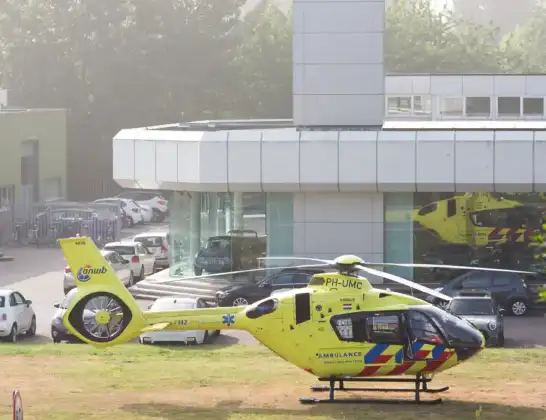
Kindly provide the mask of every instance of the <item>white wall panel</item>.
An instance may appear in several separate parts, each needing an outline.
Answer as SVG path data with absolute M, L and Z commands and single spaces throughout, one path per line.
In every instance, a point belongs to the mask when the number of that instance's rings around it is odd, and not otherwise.
M 300 189 L 303 191 L 338 191 L 338 139 L 339 131 L 310 131 L 302 132 L 300 138 Z
M 454 191 L 455 185 L 455 133 L 452 131 L 423 131 L 417 132 L 416 149 L 416 189 L 423 192 L 430 191 Z
M 535 132 L 534 151 L 534 191 L 539 192 L 546 192 L 546 166 L 544 162 L 546 154 L 546 132 Z
M 134 144 L 135 180 L 141 188 L 148 189 L 155 189 L 159 187 L 156 180 L 156 164 L 155 141 L 147 140 L 135 140 Z
M 493 191 L 494 175 L 494 132 L 490 131 L 460 131 L 455 133 L 455 191 L 468 192 Z
M 503 97 L 518 96 L 525 96 L 526 92 L 526 77 L 523 75 L 494 75 L 495 81 L 494 80 L 495 89 L 495 96 Z
M 197 161 L 199 165 L 199 175 L 200 183 L 203 184 L 202 191 L 207 191 L 224 192 L 228 190 L 228 170 L 227 133 L 224 131 L 219 131 L 215 132 L 205 132 L 199 144 L 199 153 Z
M 533 161 L 534 137 L 533 132 L 513 131 L 498 131 L 495 133 L 494 164 L 494 187 L 496 191 L 503 192 L 531 192 L 533 189 Z
M 135 153 L 134 140 L 130 139 L 120 139 L 114 138 L 113 143 L 113 178 L 116 180 L 130 180 L 134 181 L 135 177 Z
M 278 130 L 264 130 L 262 137 L 262 146 L 261 167 L 262 187 L 265 191 L 274 192 L 292 192 L 299 191 L 299 176 L 300 170 L 299 143 L 300 133 L 292 129 L 280 129 Z
M 227 143 L 228 160 L 227 164 L 228 170 L 228 187 L 231 185 L 237 185 L 237 191 L 250 192 L 261 192 L 261 154 L 262 132 L 256 133 L 256 130 L 235 130 L 228 132 Z
M 156 141 L 155 149 L 156 151 L 156 180 L 159 182 L 178 182 L 178 143 L 174 141 Z
M 462 92 L 464 96 L 471 97 L 487 97 L 495 95 L 495 77 L 492 75 L 468 75 L 462 76 Z
M 375 192 L 377 189 L 377 131 L 372 130 L 370 131 L 348 131 L 339 133 L 339 143 L 338 147 L 339 153 L 339 190 L 343 192 L 358 191 L 371 191 Z
M 378 189 L 383 192 L 400 191 L 415 191 L 416 160 L 416 141 L 415 143 L 416 132 L 412 131 L 383 131 L 378 133 L 377 152 L 377 179 Z
M 436 76 L 431 78 L 431 94 L 439 96 L 447 96 L 445 97 L 453 96 L 455 97 L 462 96 L 463 88 L 463 80 L 462 76 Z

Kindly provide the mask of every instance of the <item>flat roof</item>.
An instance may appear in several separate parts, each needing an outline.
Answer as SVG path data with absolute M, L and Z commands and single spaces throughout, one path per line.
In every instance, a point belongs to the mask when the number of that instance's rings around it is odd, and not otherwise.
M 407 120 L 401 121 L 385 121 L 382 127 L 383 130 L 390 131 L 400 130 L 403 131 L 442 131 L 446 130 L 453 131 L 521 131 L 542 131 L 546 130 L 546 120 L 459 120 L 451 120 L 447 121 L 443 120 L 426 120 L 428 121 L 417 120 L 413 121 Z
M 238 119 L 234 120 L 209 120 L 185 122 L 155 126 L 145 127 L 145 129 L 154 130 L 183 131 L 208 131 L 231 130 L 254 129 L 293 128 L 294 126 L 292 119 L 247 119 L 249 120 Z

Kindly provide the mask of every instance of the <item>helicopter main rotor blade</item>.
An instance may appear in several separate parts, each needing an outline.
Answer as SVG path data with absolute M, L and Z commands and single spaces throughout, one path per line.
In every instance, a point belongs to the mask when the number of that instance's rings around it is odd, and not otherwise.
M 335 260 L 324 260 L 315 258 L 301 257 L 259 257 L 258 260 L 295 260 L 308 261 L 312 261 L 319 262 L 327 264 L 335 264 Z
M 466 270 L 483 271 L 506 272 L 514 273 L 527 274 L 536 274 L 536 272 L 505 269 L 490 268 L 486 267 L 466 266 L 447 265 L 439 264 L 426 264 L 398 263 L 375 263 L 372 265 L 379 266 L 391 266 L 396 267 L 419 268 L 433 268 L 456 269 Z
M 255 272 L 271 270 L 295 269 L 302 268 L 310 268 L 327 267 L 331 265 L 327 264 L 309 264 L 307 265 L 292 266 L 274 267 L 268 267 L 245 270 L 235 271 L 222 273 L 206 274 L 198 276 L 185 276 L 178 279 L 174 279 L 158 280 L 152 282 L 155 284 L 169 283 L 176 282 L 183 280 L 193 279 L 195 280 L 204 279 L 214 277 L 225 277 L 236 274 L 250 273 Z
M 387 279 L 420 291 L 444 300 L 449 301 L 453 299 L 451 297 L 441 293 L 419 284 L 414 282 L 395 275 L 359 265 L 355 267 L 374 275 L 380 277 Z

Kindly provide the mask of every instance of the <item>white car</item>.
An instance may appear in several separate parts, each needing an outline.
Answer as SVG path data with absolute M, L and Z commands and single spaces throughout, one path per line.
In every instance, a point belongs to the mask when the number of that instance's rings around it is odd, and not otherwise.
M 169 268 L 169 245 L 171 242 L 171 235 L 167 232 L 161 231 L 153 232 L 153 231 L 136 235 L 132 241 L 141 243 L 146 248 L 155 254 L 155 262 L 157 270 Z
M 123 259 L 130 261 L 129 265 L 134 275 L 135 282 L 143 279 L 148 275 L 155 273 L 156 269 L 155 262 L 155 254 L 146 248 L 139 242 L 113 242 L 105 245 L 103 249 L 117 252 Z
M 155 214 L 154 221 L 161 222 L 165 219 L 168 214 L 168 202 L 161 194 L 154 192 L 149 192 L 134 190 L 135 191 L 126 192 L 120 194 L 116 197 L 133 200 L 141 205 L 146 205 L 150 207 Z
M 130 265 L 130 262 L 122 257 L 117 252 L 110 250 L 100 250 L 101 254 L 114 270 L 116 275 L 123 284 L 127 287 L 134 286 L 134 279 L 133 272 Z M 64 272 L 63 288 L 65 295 L 71 290 L 76 287 L 74 278 L 70 267 L 66 265 Z M 91 267 L 80 267 L 78 271 L 83 272 L 80 274 L 85 275 L 85 270 L 100 269 L 102 267 Z
M 129 223 L 129 227 L 142 223 L 144 223 L 144 219 L 143 215 L 142 210 L 137 203 L 132 200 L 128 200 L 120 198 L 105 198 L 101 199 L 95 200 L 95 203 L 106 203 L 115 204 L 119 203 L 121 207 L 125 212 L 128 218 Z
M 0 289 L 0 337 L 8 340 L 11 342 L 16 342 L 18 337 L 24 334 L 28 336 L 34 336 L 36 332 L 36 315 L 31 305 L 31 301 L 24 298 L 24 296 L 19 292 L 7 289 Z
M 152 210 L 149 206 L 134 202 L 140 207 L 143 218 L 144 223 L 149 223 L 153 221 L 154 221 L 154 214 Z
M 214 331 L 208 330 L 197 330 L 193 331 L 160 331 L 146 332 L 139 337 L 140 344 L 151 344 L 163 342 L 178 342 L 188 344 L 202 344 L 207 342 L 211 336 L 219 335 L 219 330 Z M 178 297 L 161 297 L 152 304 L 149 309 L 152 312 L 158 312 L 180 310 L 203 308 L 208 307 L 208 304 L 202 299 Z

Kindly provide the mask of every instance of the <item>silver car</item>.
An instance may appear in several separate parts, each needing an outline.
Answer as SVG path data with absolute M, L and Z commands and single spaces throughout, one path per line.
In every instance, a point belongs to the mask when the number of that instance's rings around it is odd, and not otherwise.
M 102 255 L 111 266 L 122 283 L 128 287 L 132 286 L 134 282 L 133 272 L 131 268 L 130 261 L 126 260 L 116 252 L 111 250 L 101 250 Z M 70 266 L 65 267 L 63 286 L 65 295 L 71 290 L 76 287 L 74 278 Z
M 139 234 L 134 237 L 132 241 L 141 243 L 146 248 L 155 254 L 155 265 L 158 270 L 169 268 L 170 265 L 169 260 L 169 245 L 171 242 L 171 235 L 167 232 L 158 231 L 154 232 L 148 232 Z

